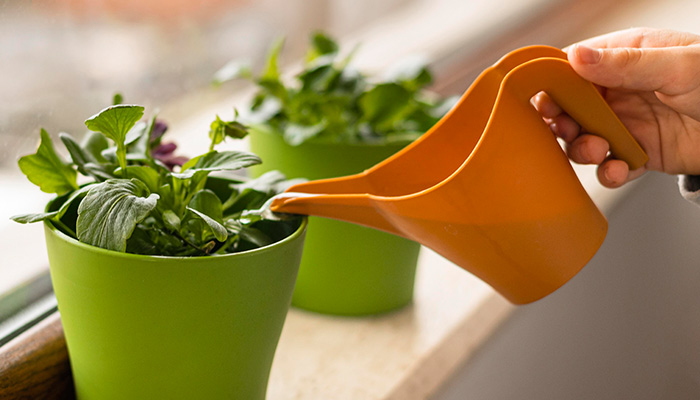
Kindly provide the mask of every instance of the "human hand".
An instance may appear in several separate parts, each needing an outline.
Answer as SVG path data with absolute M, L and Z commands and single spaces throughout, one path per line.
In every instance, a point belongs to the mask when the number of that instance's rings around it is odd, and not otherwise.
M 602 94 L 612 109 L 647 153 L 650 159 L 642 168 L 630 171 L 627 164 L 608 155 L 609 146 L 606 140 L 585 131 L 544 93 L 540 93 L 532 100 L 535 106 L 549 124 L 553 131 L 567 143 L 567 153 L 575 163 L 598 164 L 598 179 L 605 187 L 618 187 L 650 170 L 660 171 L 670 174 L 700 174 L 700 36 L 668 30 L 639 28 L 615 32 L 585 40 L 567 48 L 568 60 L 579 75 L 599 86 Z

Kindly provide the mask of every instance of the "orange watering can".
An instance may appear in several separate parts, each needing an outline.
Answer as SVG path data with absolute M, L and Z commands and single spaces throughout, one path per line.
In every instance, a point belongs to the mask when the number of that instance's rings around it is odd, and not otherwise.
M 591 259 L 603 242 L 607 229 L 607 222 L 580 184 L 568 160 L 548 126 L 530 103 L 531 96 L 544 90 L 573 118 L 589 131 L 601 136 L 609 142 L 614 156 L 627 162 L 631 170 L 643 166 L 648 158 L 592 84 L 577 76 L 561 50 L 544 46 L 531 46 L 511 52 L 481 74 L 451 111 L 423 136 L 400 152 L 363 173 L 345 177 L 306 182 L 292 187 L 270 204 L 271 211 L 333 218 L 374 228 L 420 242 L 486 282 L 513 303 L 525 304 L 546 296 L 568 281 Z

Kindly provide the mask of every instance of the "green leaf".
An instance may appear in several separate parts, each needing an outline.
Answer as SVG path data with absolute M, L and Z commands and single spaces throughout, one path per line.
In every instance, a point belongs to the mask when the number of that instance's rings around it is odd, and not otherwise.
M 126 133 L 124 141 L 125 145 L 129 145 L 135 142 L 144 136 L 149 126 L 145 121 L 138 122 Z
M 240 230 L 239 234 L 242 240 L 248 241 L 258 247 L 266 246 L 274 242 L 267 234 L 266 234 L 260 230 L 249 226 L 245 226 Z
M 160 197 L 158 203 L 158 210 L 164 212 L 169 209 L 174 210 L 178 214 L 184 213 L 184 206 L 181 202 L 180 199 L 173 190 L 172 186 L 168 184 L 164 184 L 158 188 L 157 192 Z
M 113 173 L 115 167 L 108 167 L 107 165 L 103 164 L 88 163 L 83 166 L 85 170 L 87 175 L 95 177 L 99 181 L 103 181 L 109 179 L 115 178 L 115 175 Z
M 24 214 L 14 215 L 10 217 L 13 221 L 23 224 L 33 223 L 41 221 L 53 219 L 58 215 L 59 211 L 52 211 L 54 212 Z
M 157 116 L 155 113 L 150 119 L 147 124 L 143 134 L 139 137 L 137 141 L 131 144 L 128 148 L 127 158 L 131 155 L 136 155 L 147 160 L 152 160 L 151 149 L 159 144 L 163 136 L 157 138 L 156 140 L 152 140 L 152 133 L 156 123 Z
M 207 188 L 196 193 L 188 205 L 191 208 L 206 214 L 217 222 L 222 222 L 222 205 L 221 201 L 215 193 Z
M 16 222 L 24 224 L 37 222 L 47 220 L 56 220 L 61 218 L 67 211 L 70 206 L 75 200 L 83 198 L 91 188 L 92 184 L 84 186 L 68 195 L 66 193 L 67 199 L 60 205 L 62 206 L 58 210 L 50 212 L 35 213 L 15 215 L 10 218 Z
M 222 223 L 223 216 L 222 203 L 215 193 L 208 189 L 204 189 L 197 192 L 189 202 L 187 209 L 193 212 L 199 219 L 205 223 L 206 227 L 197 226 L 190 223 L 190 228 L 194 228 L 193 231 L 200 236 L 200 241 L 206 241 L 209 237 L 207 233 L 211 232 L 218 241 L 222 242 L 226 240 L 228 233 Z
M 399 83 L 407 89 L 411 91 L 416 91 L 428 85 L 432 82 L 432 76 L 429 70 L 427 61 L 421 57 L 412 57 L 403 60 L 389 70 L 388 79 L 389 80 Z
M 330 87 L 330 83 L 340 74 L 330 63 L 323 63 L 312 68 L 304 70 L 297 78 L 302 82 L 302 90 L 309 91 L 325 91 Z
M 59 139 L 61 140 L 68 151 L 74 164 L 76 165 L 81 172 L 85 174 L 82 169 L 85 164 L 91 162 L 95 163 L 96 161 L 92 155 L 84 151 L 77 142 L 73 139 L 71 135 L 67 133 L 61 132 L 59 135 Z
M 287 125 L 284 131 L 284 138 L 287 143 L 292 146 L 297 146 L 310 139 L 319 135 L 326 127 L 325 121 L 317 124 L 309 126 L 291 123 Z
M 170 255 L 166 246 L 158 246 L 152 239 L 150 233 L 154 231 L 145 229 L 141 229 L 137 226 L 131 236 L 127 241 L 126 252 L 134 254 L 151 255 Z
M 272 119 L 279 115 L 282 110 L 282 103 L 278 98 L 263 96 L 264 98 L 258 106 L 251 109 L 251 112 L 245 117 L 248 124 L 258 124 L 263 123 Z
M 381 130 L 390 129 L 392 124 L 410 112 L 412 96 L 408 90 L 400 85 L 395 83 L 386 83 L 377 85 L 361 96 L 359 100 L 359 105 L 363 114 L 363 119 L 368 121 L 376 126 Z
M 61 206 L 58 211 L 57 217 L 60 218 L 65 214 L 72 203 L 77 200 L 84 198 L 94 185 L 94 183 L 90 183 L 83 186 L 77 190 L 71 193 L 69 197 L 66 200 Z
M 259 86 L 263 88 L 271 95 L 279 99 L 283 103 L 287 103 L 289 96 L 289 92 L 282 82 L 276 79 L 275 80 L 269 79 L 263 79 L 258 82 Z
M 126 135 L 143 116 L 144 112 L 144 107 L 136 105 L 126 105 L 121 104 L 108 107 L 84 121 L 88 129 L 96 132 L 100 132 L 118 144 L 125 144 Z
M 86 176 L 92 176 L 99 180 L 109 179 L 109 178 L 113 177 L 111 173 L 109 173 L 105 165 L 100 164 L 91 151 L 89 151 L 81 146 L 74 140 L 72 136 L 66 133 L 60 133 L 59 137 L 68 151 L 73 162 L 81 173 Z M 104 158 L 100 156 L 100 159 L 104 160 Z M 100 137 L 104 138 L 101 134 Z
M 278 59 L 284 44 L 284 38 L 281 38 L 274 42 L 269 52 L 264 69 L 257 82 L 259 86 L 267 90 L 272 95 L 284 102 L 286 101 L 288 93 L 284 85 L 280 79 L 280 73 L 278 63 Z
M 136 105 L 125 105 L 121 104 L 108 107 L 86 120 L 85 124 L 91 131 L 100 132 L 112 140 L 116 143 L 116 157 L 122 170 L 126 170 L 126 136 L 143 115 L 144 111 L 144 107 Z
M 43 191 L 47 193 L 55 193 L 59 195 L 78 188 L 77 181 L 77 174 L 75 170 L 58 156 L 55 150 L 51 139 L 48 133 L 43 129 L 40 130 L 41 142 L 36 153 L 31 155 L 24 156 L 19 159 L 18 164 L 20 169 L 32 183 L 36 184 Z
M 225 241 L 228 237 L 228 233 L 226 229 L 223 225 L 207 215 L 197 210 L 187 206 L 187 209 L 203 220 L 209 227 L 217 240 L 221 242 Z
M 239 213 L 243 210 L 260 208 L 271 196 L 282 192 L 294 184 L 304 182 L 306 179 L 297 179 L 287 180 L 284 174 L 278 171 L 274 170 L 265 173 L 257 178 L 248 180 L 240 183 L 228 185 L 233 189 L 233 192 L 228 200 L 222 206 L 224 210 L 231 214 Z
M 189 179 L 193 177 L 195 173 L 203 171 L 209 172 L 216 171 L 227 171 L 236 170 L 261 163 L 260 158 L 254 154 L 240 151 L 229 151 L 221 152 L 213 151 L 197 157 L 190 160 L 184 165 L 181 173 L 173 173 L 172 176 L 179 179 Z
M 314 32 L 311 38 L 311 46 L 307 54 L 306 58 L 307 62 L 314 61 L 317 57 L 330 54 L 334 54 L 338 52 L 339 48 L 338 44 L 332 39 L 328 36 L 322 32 Z
M 232 60 L 215 72 L 212 83 L 215 85 L 220 85 L 225 82 L 239 78 L 250 79 L 253 77 L 252 70 L 248 61 Z
M 263 70 L 263 72 L 260 78 L 262 80 L 279 80 L 280 75 L 278 63 L 278 59 L 285 42 L 285 38 L 278 38 L 273 44 L 268 53 L 266 64 Z
M 123 97 L 121 93 L 116 93 L 113 95 L 113 99 L 112 103 L 113 105 L 117 105 L 123 103 Z
M 266 193 L 250 189 L 246 189 L 238 193 L 232 194 L 230 198 L 224 203 L 222 207 L 229 215 L 233 214 L 237 214 L 244 210 L 259 209 L 270 196 Z
M 181 219 L 171 210 L 165 210 L 162 214 L 165 227 L 172 231 L 179 232 L 181 225 Z
M 106 249 L 124 252 L 126 248 L 126 242 L 139 222 L 143 221 L 156 206 L 159 198 L 158 194 L 151 194 L 144 183 L 136 179 L 111 179 L 104 182 L 94 185 L 80 205 L 78 210 L 77 229 L 78 239 L 83 242 Z
M 213 146 L 223 142 L 226 137 L 230 137 L 238 139 L 241 139 L 248 135 L 248 128 L 244 125 L 237 121 L 224 121 L 217 115 L 215 120 L 211 123 L 210 128 L 209 136 L 211 140 L 211 148 L 213 151 Z
M 273 170 L 265 173 L 256 178 L 248 180 L 244 182 L 236 184 L 231 184 L 230 187 L 239 192 L 249 189 L 264 193 L 276 193 L 276 186 L 280 183 L 285 181 L 286 179 L 285 175 L 279 171 Z
M 152 192 L 156 192 L 160 186 L 160 174 L 154 169 L 149 166 L 145 166 L 129 165 L 127 168 L 127 175 L 131 177 L 131 178 L 135 178 L 143 182 L 148 188 Z M 120 172 L 118 170 L 114 172 Z
M 100 154 L 110 146 L 105 136 L 97 132 L 88 132 L 85 136 L 83 140 L 80 145 L 84 152 L 92 156 L 93 159 L 98 163 L 104 164 L 108 161 Z
M 105 149 L 101 152 L 101 156 L 110 164 L 114 164 L 118 163 L 117 154 L 117 148 L 116 146 L 112 146 Z

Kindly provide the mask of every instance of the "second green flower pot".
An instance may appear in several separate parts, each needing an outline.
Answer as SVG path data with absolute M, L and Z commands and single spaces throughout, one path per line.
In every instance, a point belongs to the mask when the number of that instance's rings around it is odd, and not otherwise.
M 417 260 L 420 247 L 418 243 L 397 236 L 344 222 L 310 216 L 308 232 L 298 278 L 291 305 L 305 310 L 337 315 L 366 315 L 382 313 L 403 307 L 412 301 Z M 400 150 L 406 144 L 343 144 L 312 141 L 296 146 L 289 146 L 279 134 L 257 127 L 250 134 L 251 150 L 266 161 L 261 165 L 249 168 L 255 176 L 271 170 L 280 170 L 289 178 L 303 177 L 312 180 L 355 174 L 371 167 Z

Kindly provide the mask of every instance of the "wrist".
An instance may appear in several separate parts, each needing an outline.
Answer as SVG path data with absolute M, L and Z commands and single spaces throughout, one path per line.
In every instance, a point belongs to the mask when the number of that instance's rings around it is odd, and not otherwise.
M 682 195 L 685 199 L 694 203 L 700 205 L 700 175 L 679 175 L 679 188 Z

